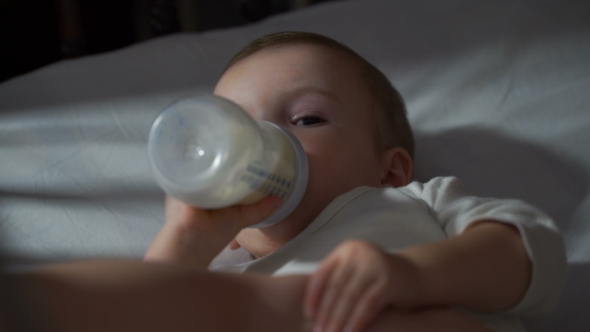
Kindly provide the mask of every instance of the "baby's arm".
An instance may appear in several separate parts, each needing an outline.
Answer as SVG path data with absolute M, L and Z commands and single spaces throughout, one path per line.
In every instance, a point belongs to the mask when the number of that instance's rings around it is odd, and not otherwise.
M 227 208 L 212 210 L 199 209 L 167 196 L 165 204 L 165 215 L 166 221 L 148 249 L 144 257 L 145 261 L 162 261 L 189 264 L 195 266 L 206 268 L 215 256 L 244 228 L 260 222 L 267 218 L 281 203 L 281 199 L 277 197 L 267 197 L 255 204 L 243 205 L 238 205 Z
M 441 242 L 408 248 L 402 254 L 412 261 L 421 272 L 422 287 L 421 302 L 427 304 L 444 304 L 485 311 L 501 311 L 515 306 L 524 295 L 531 281 L 532 265 L 519 232 L 514 226 L 494 221 L 479 221 L 469 226 L 461 235 Z
M 507 309 L 515 305 L 526 291 L 531 276 L 531 265 L 519 233 L 514 227 L 496 222 L 480 221 L 467 228 L 463 234 L 448 240 L 436 243 L 411 247 L 397 254 L 388 254 L 369 244 L 358 241 L 350 241 L 337 248 L 322 264 L 318 270 L 311 278 L 307 288 L 304 309 L 307 317 L 314 320 L 321 331 L 339 331 L 346 326 L 351 331 L 360 331 L 387 306 L 405 309 L 447 306 L 456 306 L 487 311 Z

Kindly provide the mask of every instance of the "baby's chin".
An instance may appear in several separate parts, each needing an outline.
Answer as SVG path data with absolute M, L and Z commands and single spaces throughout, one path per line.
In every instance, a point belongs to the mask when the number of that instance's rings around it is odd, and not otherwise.
M 334 199 L 348 191 L 343 188 L 337 188 L 340 190 L 335 190 L 333 185 L 329 191 L 319 191 L 330 186 L 310 186 L 303 197 L 300 203 L 290 215 L 275 225 L 263 228 L 248 228 L 241 231 L 236 238 L 239 244 L 250 253 L 257 257 L 262 257 L 267 255 L 280 248 L 305 230 Z

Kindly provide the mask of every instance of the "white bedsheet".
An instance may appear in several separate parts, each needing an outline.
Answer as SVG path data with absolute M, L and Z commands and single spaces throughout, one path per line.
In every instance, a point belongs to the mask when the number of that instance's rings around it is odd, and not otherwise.
M 154 40 L 111 53 L 58 63 L 0 84 L 0 250 L 11 256 L 11 266 L 58 260 L 97 257 L 141 257 L 163 221 L 163 195 L 151 177 L 145 147 L 150 126 L 158 113 L 168 104 L 197 90 L 210 91 L 228 59 L 249 41 L 261 35 L 284 30 L 302 30 L 323 33 L 350 46 L 386 73 L 406 99 L 417 141 L 416 176 L 421 181 L 437 175 L 458 175 L 475 195 L 521 198 L 538 206 L 555 218 L 566 239 L 570 272 L 563 299 L 553 315 L 526 319 L 530 331 L 590 331 L 590 6 L 588 1 L 446 0 L 365 0 L 327 3 L 244 27 L 197 34 L 181 34 Z

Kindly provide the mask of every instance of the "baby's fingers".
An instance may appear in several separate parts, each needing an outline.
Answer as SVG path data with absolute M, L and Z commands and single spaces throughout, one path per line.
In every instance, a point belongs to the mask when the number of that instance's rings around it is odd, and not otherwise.
M 323 296 L 328 280 L 336 267 L 338 262 L 336 259 L 327 259 L 309 279 L 306 286 L 303 304 L 303 311 L 304 315 L 308 320 L 312 320 L 316 317 L 317 311 Z
M 350 279 L 353 275 L 354 270 L 353 267 L 347 264 L 340 264 L 338 267 L 334 269 L 325 287 L 319 307 L 315 316 L 316 330 L 319 331 L 328 331 L 325 329 L 332 324 L 334 313 L 334 311 L 342 297 L 343 292 L 347 289 Z
M 210 211 L 210 215 L 213 220 L 228 221 L 235 221 L 238 229 L 248 227 L 263 221 L 271 215 L 273 211 L 281 205 L 282 201 L 279 197 L 269 196 L 254 204 L 238 205 L 223 209 L 213 210 Z
M 377 283 L 369 286 L 356 303 L 351 313 L 347 318 L 347 321 L 344 330 L 346 332 L 359 332 L 364 330 L 377 316 L 385 306 L 385 302 L 382 295 L 382 288 Z
M 339 294 L 334 307 L 330 313 L 329 318 L 329 324 L 326 331 L 331 332 L 341 331 L 346 325 L 347 329 L 349 324 L 345 325 L 349 320 L 354 309 L 359 305 L 359 301 L 364 297 L 364 295 L 370 288 L 375 279 L 366 277 L 366 276 L 357 273 L 352 276 L 347 283 L 345 288 L 343 288 Z

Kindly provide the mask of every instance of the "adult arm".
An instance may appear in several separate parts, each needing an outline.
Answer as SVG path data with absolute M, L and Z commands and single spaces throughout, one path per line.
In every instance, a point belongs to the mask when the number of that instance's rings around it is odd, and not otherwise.
M 303 317 L 301 307 L 303 292 L 308 277 L 300 275 L 277 277 L 252 274 L 242 274 L 214 273 L 177 264 L 150 263 L 127 260 L 104 260 L 55 264 L 33 271 L 3 276 L 3 286 L 10 286 L 20 290 L 21 303 L 28 304 L 20 307 L 21 321 L 34 322 L 25 327 L 31 331 L 126 331 L 177 331 L 238 331 L 267 332 L 281 331 L 290 332 L 309 331 L 311 326 Z M 419 331 L 484 331 L 480 325 L 456 313 L 442 310 L 404 311 L 389 309 L 381 313 L 366 332 L 388 331 L 392 329 Z M 0 311 L 0 325 L 4 331 L 21 331 L 23 326 L 14 321 L 5 321 Z M 1 308 L 13 304 L 3 296 L 0 300 Z
M 35 326 L 26 326 L 33 331 L 179 331 L 303 331 L 297 325 L 302 323 L 299 301 L 305 277 L 295 276 L 274 278 L 258 275 L 237 275 L 226 273 L 213 273 L 203 270 L 178 264 L 151 263 L 128 260 L 101 260 L 58 264 L 53 264 L 36 270 L 5 276 L 3 284 L 19 290 L 16 294 L 20 299 L 20 321 L 9 322 L 13 331 L 22 331 L 20 322 L 34 322 Z M 2 298 L 4 308 L 15 303 L 10 299 Z

